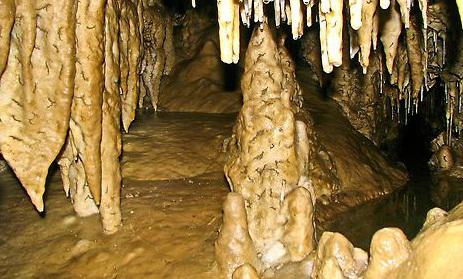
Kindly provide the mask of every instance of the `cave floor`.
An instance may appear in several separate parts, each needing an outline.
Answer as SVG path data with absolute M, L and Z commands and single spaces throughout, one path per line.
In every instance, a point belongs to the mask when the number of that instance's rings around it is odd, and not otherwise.
M 231 134 L 235 115 L 218 115 L 167 113 L 141 115 L 129 134 L 124 136 L 122 208 L 123 226 L 119 232 L 111 236 L 105 236 L 102 232 L 98 216 L 83 218 L 76 217 L 70 203 L 65 197 L 58 171 L 50 175 L 46 196 L 46 216 L 39 216 L 32 206 L 18 182 L 10 172 L 0 176 L 0 277 L 5 278 L 138 278 L 146 276 L 152 278 L 215 278 L 213 269 L 214 250 L 213 245 L 221 219 L 221 205 L 228 190 L 222 172 L 224 157 L 222 150 L 223 139 Z
M 222 202 L 229 191 L 222 170 L 224 163 L 223 140 L 231 134 L 236 114 L 170 113 L 165 112 L 157 113 L 146 112 L 140 115 L 128 134 L 123 136 L 123 186 L 121 198 L 122 206 L 123 226 L 119 232 L 110 236 L 103 235 L 98 216 L 83 218 L 75 217 L 71 203 L 65 197 L 58 170 L 51 170 L 46 195 L 46 214 L 42 217 L 35 211 L 19 183 L 11 172 L 0 174 L 0 278 L 141 278 L 218 278 L 214 261 L 214 244 L 221 221 Z M 311 109 L 319 135 L 330 151 L 348 156 L 353 153 L 359 153 L 358 146 L 366 146 L 368 152 L 369 145 L 358 133 L 348 132 L 333 138 L 331 130 L 348 125 L 338 114 L 332 114 L 333 102 L 325 103 L 320 99 L 311 97 L 306 100 L 311 104 Z M 370 231 L 353 224 L 364 218 L 371 208 L 366 206 L 364 211 L 349 213 L 341 217 L 344 222 L 333 219 L 325 228 L 341 231 L 354 238 L 354 244 L 362 239 L 370 239 Z M 319 223 L 332 217 L 339 205 L 319 206 L 316 213 Z M 291 278 L 295 275 L 286 269 L 286 275 L 278 278 Z M 379 196 L 371 193 L 357 202 Z M 347 142 L 354 142 L 354 147 Z

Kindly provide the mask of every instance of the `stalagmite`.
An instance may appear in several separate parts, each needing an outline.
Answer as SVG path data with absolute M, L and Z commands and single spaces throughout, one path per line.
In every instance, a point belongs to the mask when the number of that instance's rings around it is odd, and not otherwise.
M 233 274 L 232 279 L 258 279 L 260 278 L 255 268 L 248 264 L 243 264 L 243 265 L 236 269 L 234 273 Z
M 11 32 L 9 57 L 5 68 L 5 42 L 8 38 L 4 32 L 9 33 L 8 29 L 11 23 L 6 17 L 6 13 L 13 13 L 12 1 L 1 1 L 0 40 L 0 65 L 2 72 L 0 86 L 0 152 L 12 168 L 26 190 L 37 210 L 43 212 L 44 206 L 42 198 L 49 166 L 55 159 L 64 143 L 68 127 L 71 103 L 74 89 L 75 59 L 75 9 L 76 1 L 68 0 L 48 2 L 44 7 L 41 2 L 22 0 L 17 0 L 15 4 L 15 23 Z
M 284 207 L 285 215 L 290 217 L 285 226 L 285 232 L 283 237 L 283 241 L 289 252 L 292 261 L 297 262 L 302 260 L 315 248 L 313 220 L 313 216 L 314 210 L 311 195 L 309 191 L 302 187 L 298 187 L 289 193 L 286 197 L 284 203 Z
M 342 235 L 338 233 L 328 232 L 324 232 L 319 242 L 313 271 L 310 277 L 315 279 L 348 278 L 358 278 L 364 272 L 367 267 L 368 261 L 368 254 L 360 248 L 356 248 Z
M 77 151 L 77 156 L 75 164 L 82 164 L 85 170 L 85 176 L 80 178 L 86 180 L 95 201 L 99 203 L 100 199 L 101 185 L 101 153 L 100 149 L 101 137 L 102 106 L 104 83 L 103 61 L 104 59 L 104 21 L 105 1 L 101 0 L 96 1 L 86 0 L 81 0 L 77 8 L 76 41 L 76 60 L 75 91 L 72 106 L 70 125 L 70 135 Z
M 12 30 L 15 17 L 15 12 L 16 8 L 14 0 L 0 0 L 0 79 L 6 66 L 10 48 L 10 40 L 11 30 Z
M 102 126 L 101 149 L 102 169 L 101 176 L 101 196 L 100 213 L 104 231 L 109 234 L 116 232 L 119 228 L 121 224 L 120 195 L 122 179 L 119 158 L 121 154 L 121 142 L 120 119 L 121 113 L 119 91 L 120 72 L 119 65 L 119 44 L 118 39 L 119 29 L 118 18 L 119 8 L 117 0 L 108 0 L 106 5 L 104 27 L 105 32 L 104 75 L 105 75 L 102 112 Z
M 349 0 L 350 16 L 350 24 L 352 28 L 352 29 L 357 30 L 362 26 L 362 10 L 363 0 Z
M 405 261 L 407 260 L 411 252 L 411 246 L 403 232 L 399 229 L 393 228 L 384 228 L 375 233 L 372 239 L 370 249 L 370 262 L 364 276 L 365 279 L 384 279 L 391 278 L 391 273 Z
M 221 58 L 224 63 L 237 63 L 239 59 L 239 44 L 240 38 L 239 27 L 240 23 L 239 16 L 239 3 L 233 0 L 217 0 L 220 44 L 221 52 Z M 255 18 L 263 21 L 263 9 L 261 14 L 260 10 L 263 6 L 262 0 L 254 0 Z
M 260 264 L 258 259 L 257 254 L 248 231 L 248 224 L 244 199 L 239 193 L 229 193 L 223 205 L 223 224 L 220 230 L 219 237 L 215 244 L 215 253 L 220 272 L 223 278 L 232 278 L 232 273 L 234 278 L 243 278 L 238 275 L 251 270 L 248 269 L 260 268 Z M 239 267 L 245 265 L 240 271 L 237 270 Z
M 225 172 L 232 191 L 242 194 L 246 203 L 249 231 L 257 252 L 265 268 L 275 267 L 293 259 L 300 259 L 309 253 L 313 246 L 312 237 L 313 225 L 310 220 L 312 204 L 311 187 L 308 183 L 301 183 L 306 189 L 300 188 L 291 194 L 292 190 L 298 187 L 302 176 L 301 171 L 307 169 L 307 146 L 307 130 L 298 128 L 294 113 L 298 111 L 299 87 L 295 81 L 294 66 L 282 42 L 277 46 L 268 25 L 265 23 L 255 29 L 246 54 L 245 63 L 245 72 L 241 81 L 244 103 L 235 128 L 235 133 L 228 146 L 230 155 L 225 167 Z
M 122 101 L 122 121 L 124 129 L 127 133 L 131 123 L 134 119 L 138 101 L 139 87 L 139 77 L 141 56 L 140 55 L 141 41 L 140 37 L 138 17 L 136 7 L 132 2 L 126 0 L 121 2 L 120 33 L 121 61 L 121 85 L 122 93 L 121 97 Z
M 382 26 L 381 31 L 380 39 L 382 43 L 384 49 L 386 61 L 386 66 L 389 74 L 392 74 L 394 61 L 396 56 L 399 42 L 399 38 L 401 33 L 402 28 L 402 24 L 400 14 L 397 10 L 396 5 L 396 0 L 391 0 L 391 5 L 384 23 Z
M 362 27 L 358 30 L 358 34 L 360 49 L 360 53 L 359 60 L 361 65 L 363 69 L 363 73 L 365 74 L 367 70 L 369 63 L 369 58 L 371 50 L 372 39 L 373 27 L 373 22 L 378 4 L 378 0 L 372 0 L 372 1 L 364 3 L 362 7 Z

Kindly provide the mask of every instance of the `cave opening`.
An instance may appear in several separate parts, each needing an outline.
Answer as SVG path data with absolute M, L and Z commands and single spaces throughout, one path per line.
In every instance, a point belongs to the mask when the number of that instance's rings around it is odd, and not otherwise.
M 459 15 L 462 1 L 343 0 L 191 0 L 48 0 L 42 1 L 0 0 L 0 240 L 0 278 L 283 278 L 436 278 L 461 278 L 463 269 L 456 261 L 463 250 L 463 165 L 462 116 L 463 40 Z

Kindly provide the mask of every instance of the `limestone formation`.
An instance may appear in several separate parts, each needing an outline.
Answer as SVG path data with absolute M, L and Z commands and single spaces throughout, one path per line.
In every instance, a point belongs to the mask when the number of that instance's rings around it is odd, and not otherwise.
M 125 132 L 128 132 L 130 125 L 135 118 L 136 108 L 137 110 L 140 83 L 141 55 L 141 36 L 140 32 L 139 19 L 142 15 L 139 16 L 137 12 L 137 8 L 134 3 L 128 0 L 121 1 L 121 14 L 119 19 L 120 31 L 119 41 L 120 47 L 121 90 L 122 114 L 122 121 Z
M 251 274 L 256 272 L 256 267 L 260 269 L 260 263 L 248 230 L 248 222 L 245 207 L 245 203 L 243 197 L 237 193 L 229 193 L 224 203 L 223 210 L 223 223 L 217 240 L 215 246 L 215 252 L 220 271 L 224 278 L 239 278 L 246 278 L 246 274 L 252 278 Z
M 364 276 L 365 279 L 374 278 L 391 278 L 391 273 L 406 260 L 407 260 L 411 252 L 410 244 L 401 230 L 396 228 L 387 228 L 379 230 L 375 233 L 371 241 L 370 252 L 370 262 Z
M 356 248 L 342 235 L 338 233 L 324 232 L 319 241 L 316 258 L 314 264 L 314 268 L 311 277 L 315 279 L 344 278 L 359 278 L 360 276 L 366 269 L 368 264 L 368 254 L 364 251 L 362 249 Z
M 143 13 L 143 44 L 144 52 L 142 62 L 143 90 L 139 97 L 139 107 L 143 107 L 145 94 L 149 95 L 150 102 L 155 111 L 158 109 L 158 103 L 161 79 L 163 75 L 169 74 L 175 62 L 175 56 L 173 44 L 173 25 L 172 20 L 162 3 L 155 1 L 151 1 L 155 3 L 145 3 Z
M 76 14 L 75 10 L 76 0 L 44 2 L 23 0 L 17 1 L 0 1 L 1 14 L 0 33 L 0 67 L 1 73 L 0 92 L 0 151 L 21 182 L 38 211 L 44 211 L 43 195 L 49 166 L 55 159 L 64 143 L 68 126 L 72 97 L 74 93 L 74 77 L 76 72 L 75 33 Z M 13 12 L 16 19 L 11 30 Z M 9 54 L 6 60 L 7 51 L 9 45 Z

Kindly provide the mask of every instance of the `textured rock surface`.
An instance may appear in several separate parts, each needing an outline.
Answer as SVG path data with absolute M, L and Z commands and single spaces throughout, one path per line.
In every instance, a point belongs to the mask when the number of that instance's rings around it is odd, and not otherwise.
M 143 107 L 145 95 L 148 95 L 152 107 L 157 111 L 161 78 L 164 75 L 168 75 L 172 69 L 175 62 L 175 55 L 173 41 L 173 23 L 171 17 L 161 2 L 157 1 L 150 1 L 144 4 L 143 17 L 143 43 L 144 53 L 142 63 L 142 72 L 144 88 L 139 97 L 139 107 Z
M 15 172 L 25 188 L 37 210 L 43 211 L 44 207 L 42 197 L 45 190 L 45 182 L 50 164 L 54 161 L 64 142 L 69 121 L 70 107 L 74 89 L 75 61 L 75 1 L 25 1 L 15 1 L 13 8 L 11 1 L 1 1 L 1 30 L 0 71 L 1 75 L 0 90 L 0 149 L 3 156 Z M 11 26 L 11 17 L 14 12 L 17 19 L 11 32 L 12 36 L 7 35 Z M 9 58 L 5 67 L 5 55 L 8 50 L 7 44 L 10 46 Z
M 300 179 L 299 161 L 304 157 L 298 157 L 296 143 L 297 133 L 295 116 L 293 111 L 295 107 L 291 101 L 291 97 L 295 95 L 298 88 L 294 77 L 282 63 L 282 58 L 268 26 L 265 24 L 260 28 L 255 29 L 246 53 L 245 70 L 241 83 L 244 101 L 235 129 L 235 135 L 231 142 L 230 158 L 225 167 L 225 172 L 229 181 L 232 191 L 240 193 L 246 201 L 249 231 L 258 253 L 265 267 L 275 266 L 288 260 L 289 254 L 283 243 L 284 227 L 289 214 L 282 211 L 282 203 L 291 190 L 298 186 Z M 310 191 L 314 191 L 310 185 L 306 184 Z M 304 246 L 306 250 L 312 247 Z M 311 199 L 309 194 L 306 198 Z

